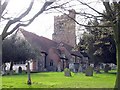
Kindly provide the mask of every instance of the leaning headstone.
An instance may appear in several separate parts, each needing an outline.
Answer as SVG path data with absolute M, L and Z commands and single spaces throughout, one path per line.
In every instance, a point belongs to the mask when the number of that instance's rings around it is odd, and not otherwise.
M 64 75 L 70 77 L 71 76 L 71 72 L 70 69 L 66 68 L 64 70 Z
M 93 76 L 93 67 L 89 66 L 86 68 L 85 75 L 88 76 Z

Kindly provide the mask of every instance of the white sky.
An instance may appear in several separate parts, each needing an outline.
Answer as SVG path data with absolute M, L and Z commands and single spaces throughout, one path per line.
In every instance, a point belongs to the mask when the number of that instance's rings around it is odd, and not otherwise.
M 50 39 L 52 39 L 52 35 L 54 28 L 54 15 L 57 15 L 57 13 L 52 13 L 46 14 L 44 13 L 42 14 L 33 21 L 31 25 L 30 23 L 30 25 L 26 27 L 21 27 L 28 31 L 32 32 L 40 36 L 42 36 L 46 37 Z M 22 13 L 28 6 L 31 0 L 10 0 L 10 2 L 9 3 L 6 12 L 7 10 L 7 15 L 6 13 L 5 17 L 16 17 Z M 40 9 L 43 4 L 45 0 L 35 0 L 35 2 L 33 6 L 33 8 L 28 17 L 25 18 L 25 20 L 30 18 L 32 16 Z M 93 7 L 98 10 L 102 10 L 103 8 L 99 2 L 101 0 L 83 0 L 81 1 L 85 1 L 89 2 L 87 1 L 95 2 L 91 4 L 92 6 Z M 81 6 L 78 7 L 80 8 L 76 7 L 77 5 L 78 3 L 73 3 L 72 1 L 72 4 L 76 5 L 74 8 L 77 10 L 79 10 L 83 12 L 85 10 L 86 10 L 88 9 L 87 8 L 81 5 Z M 0 27 L 1 31 L 0 29 L 1 32 L 6 22 L 4 21 L 2 21 Z M 84 19 L 83 21 L 81 17 L 80 21 L 83 23 L 84 21 Z M 92 11 L 93 14 L 93 11 L 91 10 L 88 10 L 90 13 Z
M 29 26 L 25 27 L 20 27 L 23 28 L 28 31 L 35 33 L 40 36 L 44 36 L 50 38 L 50 40 L 52 36 L 51 36 L 53 32 L 53 26 L 52 28 L 53 24 L 53 19 L 54 19 L 52 14 L 42 14 L 34 20 Z M 24 9 L 27 8 L 31 0 L 10 0 L 9 4 L 8 5 L 7 10 L 6 10 L 8 14 L 7 13 L 6 17 L 17 17 L 21 13 L 26 10 Z M 35 0 L 37 1 L 35 2 L 33 7 L 32 12 L 30 12 L 29 16 L 25 18 L 25 19 L 29 18 L 35 14 L 35 12 L 37 12 L 39 10 L 42 3 L 43 2 L 38 1 L 40 0 Z M 3 29 L 3 28 L 6 23 L 7 22 L 3 21 L 2 20 L 0 28 Z M 2 31 L 1 29 L 0 31 Z

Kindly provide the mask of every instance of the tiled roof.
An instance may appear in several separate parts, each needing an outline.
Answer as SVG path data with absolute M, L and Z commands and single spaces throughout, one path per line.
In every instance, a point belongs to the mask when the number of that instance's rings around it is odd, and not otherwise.
M 49 50 L 53 48 L 57 48 L 55 49 L 57 50 L 59 46 L 57 45 L 61 44 L 49 39 L 42 36 L 39 36 L 31 32 L 26 31 L 22 29 L 19 29 L 26 39 L 31 45 L 31 46 L 35 48 L 41 52 L 48 54 L 49 54 Z M 68 45 L 63 42 L 60 43 L 64 43 L 63 44 L 65 48 L 68 52 L 66 56 L 70 58 L 69 54 L 74 55 L 79 57 L 83 57 L 85 55 L 83 55 L 78 51 L 72 51 L 72 46 Z M 59 52 L 59 50 L 56 54 L 60 55 L 58 54 Z
M 27 31 L 23 30 L 22 31 L 22 32 L 24 36 L 31 45 L 35 47 L 33 48 L 36 48 L 47 53 L 49 49 L 50 48 L 52 47 L 50 46 L 55 47 L 56 47 L 56 42 L 53 41 L 44 37 L 40 36 L 37 35 Z
M 48 52 L 48 50 L 53 47 L 57 48 L 59 44 L 60 43 L 58 43 L 54 41 L 49 39 L 42 36 L 39 36 L 33 33 L 23 30 L 20 29 L 20 30 L 23 34 L 24 36 L 31 45 L 35 48 L 43 52 L 49 53 Z M 71 46 L 64 43 L 65 48 L 69 51 L 73 50 L 72 49 L 72 47 Z

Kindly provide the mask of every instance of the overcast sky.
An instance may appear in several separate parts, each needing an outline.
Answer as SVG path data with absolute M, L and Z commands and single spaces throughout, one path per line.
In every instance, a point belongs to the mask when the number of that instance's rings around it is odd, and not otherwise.
M 42 14 L 38 17 L 35 19 L 33 23 L 26 27 L 20 27 L 23 28 L 26 30 L 37 34 L 37 35 L 46 37 L 50 39 L 52 39 L 52 35 L 54 28 L 54 16 L 55 16 L 60 13 L 47 13 L 49 14 L 44 13 Z M 10 1 L 5 12 L 4 13 L 7 11 L 7 15 L 6 13 L 5 17 L 16 17 L 22 13 L 28 6 L 31 0 L 10 0 Z M 27 19 L 28 19 L 36 13 L 42 6 L 45 0 L 35 0 L 35 2 L 33 8 L 28 17 L 24 18 Z M 86 2 L 84 1 L 89 2 L 87 1 L 92 2 L 94 3 L 91 3 L 91 6 L 98 10 L 102 11 L 103 9 L 103 8 L 99 2 L 101 1 L 99 0 L 82 0 L 82 1 Z M 85 10 L 89 12 L 94 13 L 92 10 L 87 10 L 87 8 L 81 5 L 82 6 L 77 7 L 75 7 L 79 4 L 75 2 L 73 3 L 74 0 L 73 1 L 71 0 L 72 2 L 72 4 L 76 5 L 72 8 L 76 8 L 74 9 L 76 10 L 80 11 L 79 10 L 83 12 Z M 0 27 L 1 31 L 0 29 L 1 32 L 6 22 L 5 21 L 1 21 Z M 82 23 L 85 21 L 81 19 L 83 18 L 79 19 L 81 22 Z

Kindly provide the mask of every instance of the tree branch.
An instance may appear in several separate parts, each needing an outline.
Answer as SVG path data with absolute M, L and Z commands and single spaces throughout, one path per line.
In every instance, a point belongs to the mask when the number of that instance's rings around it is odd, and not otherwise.
M 55 9 L 58 11 L 64 14 L 74 21 L 76 23 L 81 26 L 88 27 L 112 27 L 112 25 L 106 25 L 108 26 L 102 25 L 88 25 L 82 24 L 77 21 L 73 18 L 68 15 L 68 14 L 62 12 L 62 11 Z
M 5 0 L 1 7 L 1 9 L 2 9 L 0 14 L 2 15 L 2 14 L 6 8 L 8 4 L 9 0 Z
M 54 1 L 52 2 L 46 1 L 43 6 L 38 13 L 33 16 L 28 22 L 28 23 L 25 24 L 19 23 L 10 31 L 3 34 L 2 35 L 2 40 L 5 40 L 3 39 L 12 33 L 18 28 L 21 26 L 27 26 L 31 24 L 34 20 L 35 18 L 39 16 L 39 15 L 45 11 L 46 11 L 46 8 L 51 5 Z
M 13 17 L 4 18 L 6 17 L 2 16 L 0 17 L 5 20 L 9 20 Z
M 47 9 L 46 10 L 46 11 L 50 9 L 60 8 L 70 2 L 67 2 L 63 3 L 64 4 L 54 6 Z
M 88 13 L 83 12 L 85 13 L 77 12 L 76 12 L 74 13 L 82 16 L 83 16 L 87 18 L 95 18 L 104 17 L 102 16 L 96 16 L 92 14 Z
M 108 16 L 102 13 L 101 13 L 87 4 L 80 1 L 81 0 L 76 0 L 79 2 L 84 5 L 88 7 L 97 13 L 103 16 L 104 17 L 108 18 Z
M 115 21 L 115 17 L 113 16 L 115 16 L 113 12 L 109 3 L 110 2 L 103 2 L 103 4 L 105 7 L 107 15 L 109 18 L 109 20 L 113 21 L 114 19 Z
M 3 36 L 7 31 L 11 25 L 19 21 L 24 17 L 31 11 L 34 1 L 35 0 L 32 0 L 27 10 L 23 13 L 17 18 L 12 19 L 14 20 L 9 20 L 4 29 L 2 33 Z

